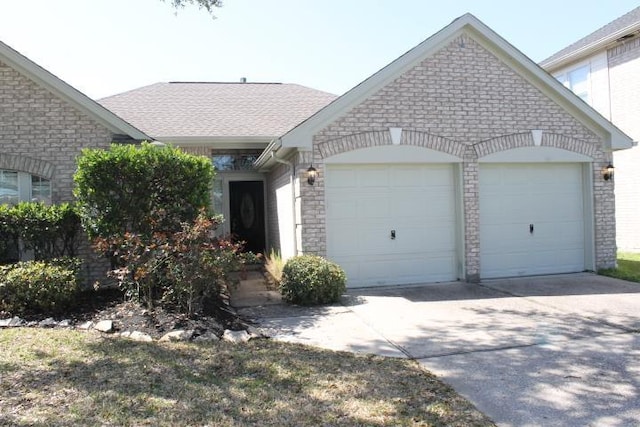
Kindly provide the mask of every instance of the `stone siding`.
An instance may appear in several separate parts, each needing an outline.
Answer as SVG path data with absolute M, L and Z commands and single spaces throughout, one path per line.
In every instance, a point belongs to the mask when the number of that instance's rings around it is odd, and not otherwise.
M 543 130 L 542 144 L 594 157 L 594 185 L 596 268 L 612 266 L 615 262 L 614 198 L 613 186 L 601 179 L 600 170 L 611 158 L 602 151 L 602 140 L 525 79 L 468 36 L 462 35 L 363 101 L 314 136 L 312 162 L 320 174 L 314 186 L 301 185 L 303 202 L 302 219 L 303 252 L 326 255 L 324 169 L 323 158 L 360 148 L 391 144 L 388 129 L 395 126 L 403 129 L 401 144 L 420 146 L 462 157 L 464 237 L 465 280 L 478 280 L 480 263 L 478 158 L 493 152 L 534 145 L 531 130 Z

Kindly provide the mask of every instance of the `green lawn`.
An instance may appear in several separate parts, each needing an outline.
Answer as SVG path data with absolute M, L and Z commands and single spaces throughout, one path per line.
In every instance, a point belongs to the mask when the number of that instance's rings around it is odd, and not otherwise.
M 143 343 L 86 332 L 20 328 L 0 330 L 0 425 L 23 426 L 77 425 L 222 426 L 254 425 L 293 426 L 339 425 L 352 426 L 414 425 L 427 426 L 494 426 L 491 422 L 451 389 L 412 361 L 329 351 L 303 346 L 260 340 L 238 345 L 222 342 L 205 344 L 187 343 Z
M 640 253 L 631 253 L 619 252 L 617 258 L 618 264 L 618 268 L 614 269 L 607 269 L 598 271 L 600 274 L 625 280 L 636 282 L 640 282 Z

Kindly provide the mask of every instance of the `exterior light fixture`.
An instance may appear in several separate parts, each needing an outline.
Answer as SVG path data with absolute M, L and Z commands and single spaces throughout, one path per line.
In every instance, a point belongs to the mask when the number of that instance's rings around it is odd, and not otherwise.
M 311 164 L 309 168 L 307 170 L 307 181 L 309 185 L 313 186 L 315 182 L 317 175 L 317 171 Z
M 602 171 L 603 179 L 606 181 L 610 180 L 613 178 L 614 172 L 614 167 L 610 162 Z

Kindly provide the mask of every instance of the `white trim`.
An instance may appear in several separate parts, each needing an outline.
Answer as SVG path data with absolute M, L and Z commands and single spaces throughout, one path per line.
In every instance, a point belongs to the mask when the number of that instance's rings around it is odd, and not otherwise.
M 116 134 L 124 134 L 138 140 L 150 140 L 150 137 L 76 89 L 0 41 L 0 60 L 21 74 L 63 99 L 90 116 Z

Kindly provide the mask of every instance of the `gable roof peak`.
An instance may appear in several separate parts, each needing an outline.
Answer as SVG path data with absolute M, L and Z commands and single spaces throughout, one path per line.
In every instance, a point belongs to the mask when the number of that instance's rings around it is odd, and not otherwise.
M 78 90 L 6 44 L 0 40 L 0 62 L 4 63 L 27 78 L 69 103 L 95 120 L 117 135 L 127 135 L 133 139 L 140 140 L 150 139 L 148 135 L 131 125 Z

